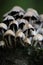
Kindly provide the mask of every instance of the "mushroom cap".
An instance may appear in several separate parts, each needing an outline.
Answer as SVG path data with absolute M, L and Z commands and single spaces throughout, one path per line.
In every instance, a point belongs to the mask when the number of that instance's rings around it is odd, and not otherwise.
M 31 42 L 29 38 L 25 38 L 24 40 L 24 44 L 25 43 L 31 44 Z
M 18 28 L 18 22 L 15 20 L 13 21 L 9 24 L 9 28 L 12 24 L 16 24 Z
M 19 29 L 16 33 L 16 38 L 19 37 L 25 39 L 25 35 L 22 31 L 22 30 Z
M 18 6 L 14 6 L 11 10 L 11 13 L 13 11 L 18 12 L 22 11 L 25 12 L 22 8 Z
M 40 14 L 40 21 L 42 21 L 43 23 L 43 14 Z
M 0 23 L 0 28 L 2 28 L 6 30 L 7 30 L 7 25 L 3 23 Z
M 27 12 L 32 12 L 36 15 L 39 16 L 38 12 L 34 9 L 33 8 L 29 8 L 28 7 Z
M 11 10 L 4 14 L 3 17 L 9 16 L 7 15 L 13 11 L 18 12 L 23 11 L 21 12 L 25 12 L 22 8 L 18 6 L 14 6 Z
M 43 40 L 43 36 L 40 34 L 38 34 L 34 36 L 33 39 L 34 40 L 38 41 L 36 40 L 41 41 Z
M 6 16 L 3 20 L 3 21 L 10 20 L 14 20 L 14 17 L 10 15 Z
M 19 16 L 23 15 L 22 16 L 25 14 L 23 13 L 25 12 L 19 12 Z
M 4 36 L 9 35 L 11 35 L 15 37 L 15 33 L 11 30 L 7 30 L 4 34 Z
M 24 23 L 24 24 L 28 23 L 28 21 L 24 19 L 20 19 L 18 22 L 19 24 Z
M 27 12 L 25 13 L 24 18 L 27 17 L 32 17 L 33 16 L 37 19 L 39 19 L 39 15 L 37 11 L 31 8 L 27 9 Z
M 24 31 L 28 29 L 34 28 L 33 29 L 35 28 L 30 24 L 28 23 L 24 25 L 23 30 Z

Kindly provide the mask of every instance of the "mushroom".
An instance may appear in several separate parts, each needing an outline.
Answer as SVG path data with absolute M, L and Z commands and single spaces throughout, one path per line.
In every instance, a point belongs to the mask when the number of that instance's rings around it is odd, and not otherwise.
M 3 35 L 7 30 L 7 25 L 3 23 L 0 23 L 0 46 L 1 48 L 5 46 L 5 41 L 4 40 Z
M 36 31 L 40 34 L 43 35 L 43 28 L 40 28 Z
M 8 30 L 4 33 L 3 37 L 4 35 L 4 39 L 5 41 L 6 47 L 11 48 L 15 47 L 16 46 L 15 39 L 15 34 L 12 30 Z
M 39 16 L 38 12 L 34 9 L 32 8 L 28 8 L 30 9 L 27 9 L 26 13 L 25 13 L 23 18 L 27 20 L 32 24 L 37 20 L 39 20 Z
M 38 15 L 40 16 L 40 20 L 43 24 L 43 14 Z
M 22 8 L 18 6 L 15 6 L 10 10 L 9 15 L 13 15 L 12 16 L 19 13 L 20 11 L 25 12 Z
M 37 34 L 36 31 L 32 25 L 28 23 L 29 24 L 25 24 L 23 28 L 23 30 L 24 34 L 28 37 L 32 37 Z
M 28 23 L 28 21 L 24 19 L 20 19 L 18 22 L 19 24 L 19 28 L 22 29 L 23 29 L 23 28 L 26 23 Z
M 3 35 L 7 30 L 7 25 L 3 23 L 0 23 L 0 34 Z
M 38 48 L 39 50 L 43 45 L 43 36 L 40 34 L 38 34 L 34 36 L 32 42 L 33 40 L 32 44 L 33 46 Z
M 23 47 L 24 43 L 23 45 L 23 40 L 25 39 L 25 35 L 22 31 L 22 30 L 19 29 L 16 33 L 16 39 L 17 47 Z
M 14 32 L 16 32 L 18 29 L 18 22 L 16 20 L 12 21 L 9 25 L 9 29 L 10 29 Z
M 24 40 L 24 44 L 23 42 L 24 46 L 24 47 L 28 47 L 31 46 L 31 42 L 29 38 L 26 37 Z
M 6 16 L 3 20 L 3 24 L 4 22 L 8 27 L 10 23 L 10 22 L 14 20 L 14 17 L 10 15 Z

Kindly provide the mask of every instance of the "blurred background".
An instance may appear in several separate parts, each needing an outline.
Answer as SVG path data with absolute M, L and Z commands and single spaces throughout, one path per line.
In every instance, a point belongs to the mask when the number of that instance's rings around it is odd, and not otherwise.
M 3 14 L 10 10 L 12 7 L 17 5 L 22 7 L 22 9 L 23 7 L 25 11 L 27 8 L 33 8 L 37 10 L 39 14 L 43 13 L 43 0 L 0 0 L 0 22 L 2 22 L 2 18 Z

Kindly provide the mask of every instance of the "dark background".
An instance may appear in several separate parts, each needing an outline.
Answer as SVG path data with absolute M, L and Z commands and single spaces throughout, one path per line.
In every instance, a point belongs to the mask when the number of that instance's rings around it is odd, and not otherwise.
M 0 0 L 0 22 L 2 22 L 2 15 L 11 9 L 13 6 L 18 5 L 22 7 L 22 9 L 23 7 L 25 11 L 27 8 L 33 8 L 37 10 L 39 14 L 43 13 L 43 0 Z

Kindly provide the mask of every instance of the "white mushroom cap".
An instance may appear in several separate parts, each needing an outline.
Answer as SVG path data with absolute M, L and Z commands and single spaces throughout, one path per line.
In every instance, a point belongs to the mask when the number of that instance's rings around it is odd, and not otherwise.
M 24 11 L 21 7 L 17 6 L 15 6 L 11 9 L 11 13 L 13 11 L 18 12 L 23 11 L 24 13 Z
M 40 21 L 43 21 L 43 14 L 40 14 Z
M 14 20 L 14 17 L 10 15 L 6 16 L 3 20 L 3 21 L 10 20 Z
M 15 33 L 11 30 L 7 30 L 4 34 L 4 36 L 9 35 L 11 35 L 15 37 Z
M 43 28 L 42 28 L 37 32 L 43 35 Z
M 24 15 L 24 12 L 19 12 L 19 16 Z
M 27 12 L 32 12 L 37 16 L 39 16 L 38 12 L 34 9 L 33 8 L 29 8 L 28 7 Z
M 33 39 L 34 40 L 38 41 L 36 40 L 41 41 L 43 40 L 43 36 L 40 34 L 38 34 L 34 36 Z
M 7 15 L 13 11 L 18 12 L 23 11 L 21 12 L 25 12 L 22 8 L 18 6 L 14 6 L 11 10 L 4 14 L 3 17 L 9 16 Z
M 19 29 L 16 33 L 16 38 L 19 37 L 25 39 L 25 36 L 23 32 L 21 32 L 23 31 Z
M 18 22 L 19 24 L 24 23 L 24 24 L 28 23 L 28 21 L 24 19 L 20 19 Z
M 31 12 L 26 12 L 26 15 L 25 13 L 23 18 L 28 17 L 32 17 L 33 16 L 37 18 L 37 17 L 34 13 L 30 11 Z
M 35 29 L 34 31 L 30 30 L 31 31 L 31 35 L 36 35 L 37 33 L 37 31 Z
M 10 25 L 15 24 L 16 24 L 18 28 L 18 23 L 15 19 L 14 21 L 12 21 L 9 25 L 10 28 Z
M 37 11 L 31 8 L 29 8 L 25 14 L 24 17 L 28 17 L 26 16 L 30 17 L 34 16 L 35 17 L 38 19 L 39 19 L 39 16 Z
M 23 30 L 24 31 L 28 29 L 34 28 L 33 29 L 35 28 L 30 24 L 28 23 L 24 25 Z
M 29 38 L 25 38 L 24 40 L 24 44 L 25 43 L 31 44 L 31 42 Z
M 0 23 L 0 28 L 5 28 L 3 29 L 7 30 L 7 25 L 3 23 Z

